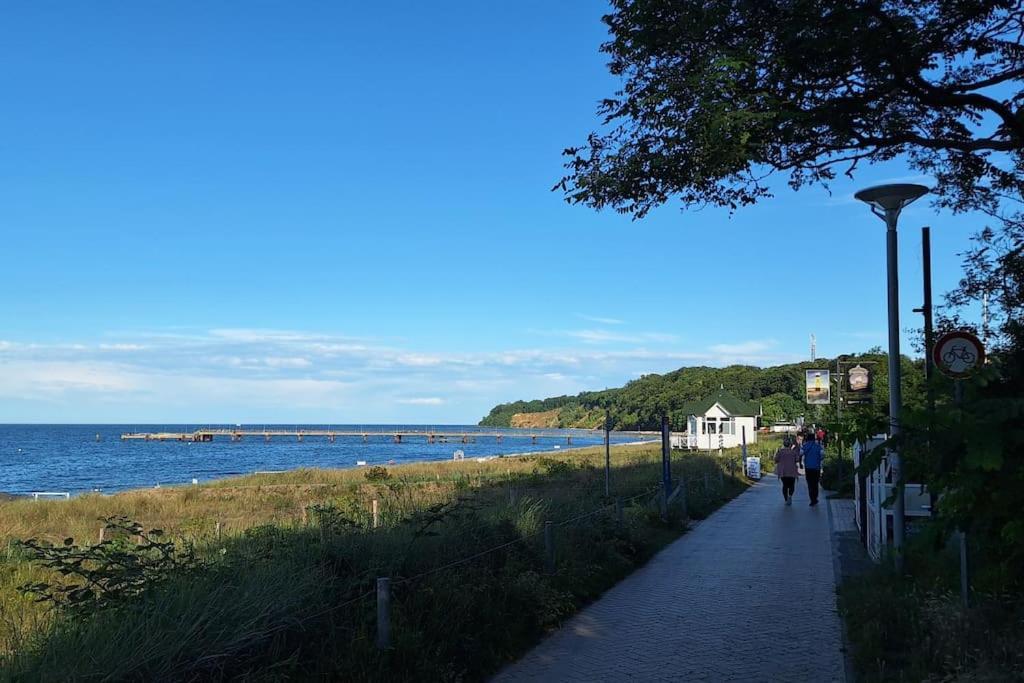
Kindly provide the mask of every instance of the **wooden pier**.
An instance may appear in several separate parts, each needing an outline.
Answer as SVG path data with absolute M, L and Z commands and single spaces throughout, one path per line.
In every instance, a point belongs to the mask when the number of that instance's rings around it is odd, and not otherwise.
M 333 442 L 340 438 L 361 438 L 364 443 L 372 439 L 386 438 L 396 443 L 422 439 L 429 443 L 446 443 L 451 442 L 472 443 L 479 439 L 495 439 L 499 444 L 506 438 L 529 438 L 534 445 L 540 440 L 563 440 L 570 446 L 573 442 L 574 435 L 551 432 L 533 432 L 518 434 L 494 431 L 378 431 L 315 429 L 290 430 L 286 429 L 242 429 L 219 428 L 215 429 L 200 429 L 189 432 L 132 432 L 121 434 L 121 440 L 199 442 L 212 442 L 215 437 L 226 438 L 232 441 L 240 441 L 244 439 L 262 439 L 269 442 L 273 438 L 290 438 L 302 442 L 307 438 L 318 438 Z

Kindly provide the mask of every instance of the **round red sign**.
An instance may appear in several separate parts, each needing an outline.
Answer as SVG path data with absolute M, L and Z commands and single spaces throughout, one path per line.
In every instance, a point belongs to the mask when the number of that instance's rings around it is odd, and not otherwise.
M 932 350 L 932 355 L 935 367 L 948 376 L 954 378 L 964 378 L 971 374 L 984 363 L 985 351 L 981 341 L 974 334 L 961 330 L 945 333 L 936 341 Z

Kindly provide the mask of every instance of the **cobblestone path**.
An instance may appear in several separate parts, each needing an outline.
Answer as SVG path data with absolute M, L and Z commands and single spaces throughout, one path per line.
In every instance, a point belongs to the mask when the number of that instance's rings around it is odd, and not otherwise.
M 779 481 L 771 474 L 663 550 L 647 564 L 566 623 L 522 659 L 499 673 L 494 681 L 756 681 L 845 681 L 840 618 L 836 610 L 835 584 L 827 505 L 824 495 L 818 507 L 809 507 L 804 479 L 799 480 L 793 506 L 784 506 Z

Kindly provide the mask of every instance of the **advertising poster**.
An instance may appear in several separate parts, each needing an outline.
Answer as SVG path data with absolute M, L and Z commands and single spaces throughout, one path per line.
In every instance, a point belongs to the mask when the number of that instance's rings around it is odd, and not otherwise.
M 806 370 L 806 402 L 811 405 L 825 405 L 830 404 L 831 400 L 830 387 L 830 370 Z
M 872 395 L 873 367 L 865 367 L 858 363 L 846 370 L 845 395 L 846 403 L 852 405 L 871 403 Z

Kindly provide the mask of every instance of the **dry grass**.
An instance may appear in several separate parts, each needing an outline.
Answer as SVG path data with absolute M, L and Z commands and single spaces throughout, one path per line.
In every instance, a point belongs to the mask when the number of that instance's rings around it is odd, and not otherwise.
M 387 467 L 391 480 L 377 483 L 366 479 L 367 468 L 347 469 L 299 469 L 277 474 L 260 474 L 224 479 L 198 485 L 135 490 L 112 495 L 86 494 L 67 501 L 18 499 L 0 503 L 0 546 L 14 539 L 35 538 L 58 542 L 69 536 L 82 541 L 98 538 L 102 518 L 122 514 L 150 528 L 159 528 L 173 535 L 192 539 L 210 535 L 219 521 L 225 534 L 265 524 L 302 523 L 307 506 L 344 496 L 369 513 L 372 499 L 381 499 L 382 510 L 395 495 L 387 481 L 417 487 L 416 502 L 428 505 L 450 498 L 456 491 L 511 480 L 514 487 L 538 468 L 538 461 L 555 459 L 579 466 L 603 467 L 604 447 L 593 447 L 561 453 L 498 458 L 480 462 L 473 460 L 414 463 Z M 617 445 L 611 449 L 614 467 L 660 457 L 655 446 Z
M 195 545 L 203 553 L 242 555 L 264 547 L 267 538 L 287 538 L 294 554 L 266 565 L 267 579 L 257 579 L 256 569 L 240 583 L 259 594 L 260 581 L 283 581 L 281 595 L 289 585 L 308 587 L 295 596 L 295 611 L 273 617 L 288 625 L 318 591 L 327 602 L 358 588 L 363 577 L 399 567 L 409 572 L 427 569 L 503 539 L 534 534 L 546 519 L 565 520 L 607 504 L 604 494 L 604 447 L 476 461 L 420 463 L 389 467 L 386 479 L 368 479 L 371 469 L 329 470 L 308 469 L 227 479 L 201 485 L 132 491 L 109 496 L 87 495 L 67 501 L 18 500 L 0 503 L 0 656 L 17 652 L 46 652 L 51 670 L 82 665 L 41 638 L 52 639 L 56 633 L 72 633 L 95 649 L 96 626 L 77 623 L 71 631 L 53 630 L 52 615 L 19 593 L 18 585 L 48 578 L 45 571 L 28 562 L 13 541 L 32 537 L 57 542 L 72 536 L 80 543 L 97 541 L 102 518 L 120 514 Z M 500 633 L 504 648 L 513 652 L 537 636 L 537 628 L 603 589 L 681 531 L 659 525 L 657 511 L 638 509 L 630 513 L 623 536 L 607 537 L 607 529 L 579 529 L 579 541 L 564 551 L 565 571 L 551 583 L 528 571 L 529 587 L 516 578 L 513 601 L 534 600 L 542 615 L 515 616 L 524 623 L 522 633 Z M 725 461 L 674 454 L 674 469 L 687 475 L 689 515 L 702 517 L 744 487 L 721 473 Z M 612 447 L 612 480 L 615 495 L 630 496 L 652 488 L 660 478 L 660 454 L 657 444 Z M 434 505 L 456 501 L 464 512 L 444 521 L 436 538 L 419 538 L 420 550 L 409 556 L 415 519 Z M 324 539 L 310 506 L 330 505 L 363 530 L 340 539 Z M 467 656 L 466 671 L 486 671 L 502 653 L 489 650 Z M 173 622 L 211 615 L 185 616 L 195 605 L 168 597 L 165 616 Z M 468 602 L 466 609 L 482 609 L 480 624 L 466 623 L 467 633 L 480 632 L 493 620 L 486 609 L 511 609 L 499 599 L 491 608 Z M 422 620 L 441 618 L 433 609 L 408 603 L 408 614 Z M 443 601 L 470 600 L 457 581 L 446 587 Z M 335 557 L 332 571 L 341 573 L 318 587 L 324 557 Z M 141 630 L 134 648 L 143 652 L 162 645 Z M 379 502 L 381 533 L 371 533 L 371 502 Z M 338 633 L 366 626 L 354 616 L 357 622 L 330 623 Z M 359 655 L 361 666 L 378 666 L 372 649 Z M 196 594 L 226 589 L 211 577 Z M 442 647 L 429 641 L 409 646 L 409 658 L 427 647 Z M 337 664 L 339 655 L 319 653 L 316 662 Z M 532 561 L 534 550 L 524 550 L 526 559 L 511 554 L 506 562 Z M 270 605 L 253 598 L 253 619 Z M 197 641 L 192 649 L 219 649 L 218 643 Z M 238 620 L 218 617 L 227 631 L 237 627 Z M 130 671 L 156 671 L 151 660 Z M 368 675 L 359 667 L 343 670 L 359 678 Z M 112 650 L 108 662 L 130 661 Z M 458 570 L 469 575 L 480 570 L 467 566 Z M 428 658 L 416 665 L 429 667 L 437 663 Z M 429 640 L 432 626 L 417 636 Z M 114 632 L 120 625 L 111 622 L 103 627 Z M 181 656 L 164 653 L 162 662 Z M 505 568 L 518 578 L 522 569 Z M 735 464 L 737 451 L 726 453 Z M 493 584 L 498 592 L 508 583 Z

